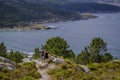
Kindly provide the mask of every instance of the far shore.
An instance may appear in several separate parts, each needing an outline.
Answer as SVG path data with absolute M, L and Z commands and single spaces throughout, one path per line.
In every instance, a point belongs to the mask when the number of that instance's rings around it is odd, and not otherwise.
M 43 30 L 56 29 L 56 28 L 48 26 L 43 25 L 43 24 L 50 23 L 60 22 L 71 21 L 84 20 L 92 19 L 97 18 L 99 17 L 97 16 L 96 16 L 89 14 L 85 13 L 87 14 L 81 14 L 82 17 L 81 18 L 73 19 L 75 18 L 67 19 L 55 19 L 47 20 L 39 22 L 36 22 L 26 26 L 21 26 L 23 25 L 19 26 L 9 27 L 1 28 L 0 26 L 0 30 L 6 31 L 4 30 L 13 31 L 21 31 L 34 30 Z

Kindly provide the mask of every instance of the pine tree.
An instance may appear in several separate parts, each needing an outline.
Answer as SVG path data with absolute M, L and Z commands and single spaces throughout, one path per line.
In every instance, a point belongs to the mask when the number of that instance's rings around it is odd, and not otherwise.
M 105 42 L 104 41 L 102 38 L 98 37 L 99 38 L 96 37 L 94 38 L 93 38 L 90 44 L 86 47 L 84 49 L 80 54 L 78 54 L 75 60 L 77 63 L 85 64 L 92 63 L 90 62 L 98 63 L 106 61 L 108 61 L 112 60 L 113 57 L 112 56 L 110 53 L 108 55 L 107 50 L 107 43 Z
M 67 41 L 60 37 L 53 37 L 47 40 L 45 45 L 43 45 L 43 47 L 46 51 L 47 49 L 49 53 L 52 54 L 60 56 L 63 56 L 65 58 L 70 58 L 74 57 L 74 54 L 72 50 L 69 50 L 70 46 L 68 45 Z

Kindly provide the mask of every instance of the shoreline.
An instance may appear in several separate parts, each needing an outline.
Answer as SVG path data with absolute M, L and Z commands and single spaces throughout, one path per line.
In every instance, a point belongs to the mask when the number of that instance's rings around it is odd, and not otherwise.
M 5 30 L 12 31 L 27 31 L 31 30 L 29 31 L 34 30 L 43 30 L 56 29 L 56 28 L 48 26 L 43 25 L 49 23 L 63 22 L 70 21 L 86 20 L 98 18 L 99 17 L 88 13 L 83 13 L 85 14 L 79 14 L 81 15 L 77 18 L 72 17 L 69 19 L 57 19 L 59 18 L 49 20 L 39 21 L 41 22 L 28 23 L 28 25 L 26 26 L 21 26 L 23 25 L 17 26 L 12 26 L 11 28 L 11 26 L 3 28 L 0 27 L 0 30 L 3 31 L 7 31 Z

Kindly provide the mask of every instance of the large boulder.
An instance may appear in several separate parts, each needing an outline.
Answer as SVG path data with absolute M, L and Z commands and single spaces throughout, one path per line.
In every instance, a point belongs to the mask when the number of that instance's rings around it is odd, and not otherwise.
M 50 60 L 55 63 L 57 64 L 61 64 L 65 62 L 64 59 L 57 58 L 53 56 L 49 55 Z
M 7 68 L 9 70 L 15 70 L 16 69 L 15 64 L 16 63 L 3 57 L 0 57 L 0 68 L 2 69 L 3 68 Z

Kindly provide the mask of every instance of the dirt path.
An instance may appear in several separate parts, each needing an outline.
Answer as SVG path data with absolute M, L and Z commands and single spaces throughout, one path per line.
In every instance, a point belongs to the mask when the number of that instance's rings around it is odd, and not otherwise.
M 37 68 L 39 73 L 41 74 L 42 78 L 38 80 L 51 80 L 50 77 L 51 79 L 50 75 L 47 74 L 48 69 L 51 69 L 55 67 L 56 66 L 52 64 L 48 64 L 48 67 L 47 64 L 44 63 L 43 65 L 42 62 L 38 60 L 35 60 L 36 66 Z M 46 67 L 42 69 L 41 69 L 38 67 L 41 66 Z

